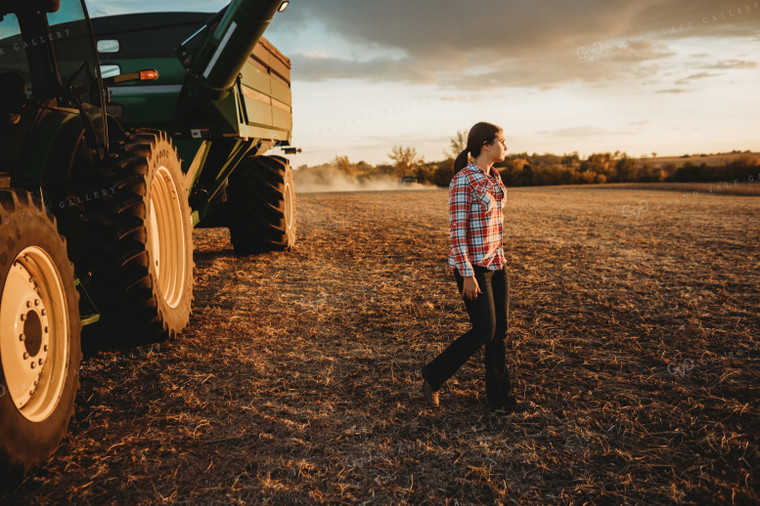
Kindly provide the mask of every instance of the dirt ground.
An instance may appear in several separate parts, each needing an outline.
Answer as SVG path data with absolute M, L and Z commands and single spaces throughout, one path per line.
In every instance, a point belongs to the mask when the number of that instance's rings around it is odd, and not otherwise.
M 760 503 L 760 308 L 760 197 L 699 193 L 678 199 L 672 191 L 543 187 L 509 189 L 505 223 L 505 245 L 512 291 L 509 365 L 518 397 L 536 401 L 538 411 L 508 417 L 489 414 L 485 404 L 481 350 L 442 388 L 440 411 L 428 410 L 421 395 L 420 367 L 470 326 L 447 263 L 447 190 L 298 194 L 298 246 L 293 252 L 235 257 L 225 228 L 194 231 L 197 286 L 190 325 L 179 338 L 157 346 L 125 352 L 102 352 L 84 360 L 76 412 L 66 439 L 48 463 L 33 470 L 8 503 L 231 504 L 379 503 L 484 504 Z

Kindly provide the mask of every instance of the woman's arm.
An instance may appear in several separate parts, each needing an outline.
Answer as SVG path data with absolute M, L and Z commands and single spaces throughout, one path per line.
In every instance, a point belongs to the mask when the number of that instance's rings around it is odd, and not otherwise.
M 465 176 L 455 176 L 450 184 L 449 197 L 450 225 L 450 240 L 454 255 L 454 263 L 460 274 L 465 278 L 475 275 L 469 258 L 469 254 L 467 242 L 468 222 L 470 206 L 470 187 L 468 178 Z
M 449 199 L 450 217 L 450 238 L 454 253 L 455 266 L 464 279 L 462 295 L 470 300 L 475 300 L 481 292 L 470 261 L 467 238 L 471 200 L 471 188 L 467 177 L 461 176 L 453 179 L 450 185 Z
M 503 196 L 501 200 L 501 207 L 504 208 L 507 200 L 507 188 L 503 182 L 503 181 L 498 171 L 495 171 L 495 172 L 497 179 L 498 184 L 500 187 L 503 194 Z

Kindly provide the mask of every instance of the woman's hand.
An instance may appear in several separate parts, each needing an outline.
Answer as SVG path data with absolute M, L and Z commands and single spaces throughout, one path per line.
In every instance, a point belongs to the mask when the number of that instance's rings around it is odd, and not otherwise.
M 463 291 L 463 296 L 470 300 L 475 300 L 482 292 L 479 286 L 475 276 L 464 277 Z

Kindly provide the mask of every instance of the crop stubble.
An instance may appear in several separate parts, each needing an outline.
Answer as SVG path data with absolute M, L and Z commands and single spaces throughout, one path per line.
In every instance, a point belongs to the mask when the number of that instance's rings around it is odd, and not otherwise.
M 508 417 L 491 415 L 485 407 L 481 350 L 442 388 L 440 411 L 428 410 L 420 394 L 420 367 L 468 328 L 467 316 L 446 263 L 448 233 L 446 190 L 304 194 L 298 195 L 299 245 L 293 252 L 235 257 L 225 228 L 194 230 L 197 287 L 191 324 L 179 338 L 152 348 L 97 353 L 84 361 L 77 410 L 68 437 L 49 463 L 33 471 L 10 502 L 229 503 L 354 503 L 484 503 L 757 502 L 760 455 L 758 265 L 760 198 L 701 194 L 677 203 L 670 192 L 571 188 L 510 188 L 505 221 L 505 247 L 512 287 L 509 361 L 518 396 L 538 402 L 538 412 Z M 635 215 L 623 211 L 645 198 L 648 212 Z

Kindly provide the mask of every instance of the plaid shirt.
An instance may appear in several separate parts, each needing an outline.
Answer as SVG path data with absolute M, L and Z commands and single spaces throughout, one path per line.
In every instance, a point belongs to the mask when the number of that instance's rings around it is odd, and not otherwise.
M 450 243 L 448 261 L 450 268 L 457 268 L 463 277 L 474 276 L 473 264 L 493 270 L 500 270 L 506 262 L 502 247 L 503 208 L 506 204 L 507 190 L 496 170 L 492 168 L 491 175 L 486 175 L 484 171 L 473 162 L 456 174 L 449 185 Z

